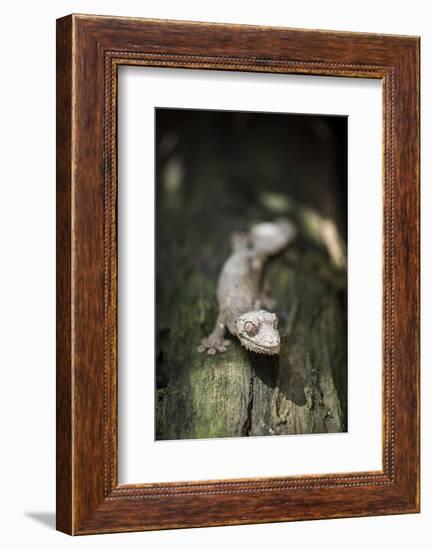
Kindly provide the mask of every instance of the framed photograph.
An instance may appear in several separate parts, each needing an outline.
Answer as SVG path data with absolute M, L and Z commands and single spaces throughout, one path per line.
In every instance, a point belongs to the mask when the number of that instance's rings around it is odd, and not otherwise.
M 419 512 L 419 37 L 76 15 L 57 20 L 57 529 L 72 535 L 99 533 Z

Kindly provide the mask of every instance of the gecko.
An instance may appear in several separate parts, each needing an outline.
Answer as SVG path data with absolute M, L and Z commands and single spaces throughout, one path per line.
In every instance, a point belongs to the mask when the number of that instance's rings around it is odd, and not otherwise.
M 210 355 L 225 352 L 230 343 L 225 337 L 226 329 L 232 335 L 237 337 L 242 345 L 249 350 L 261 354 L 274 355 L 280 353 L 280 336 L 278 330 L 278 319 L 276 314 L 270 311 L 273 307 L 273 300 L 264 292 L 262 283 L 264 266 L 268 258 L 282 251 L 296 237 L 296 228 L 292 222 L 285 220 L 255 224 L 248 233 L 234 233 L 231 238 L 233 251 L 221 269 L 217 286 L 218 315 L 213 332 L 202 340 L 197 352 L 206 352 Z

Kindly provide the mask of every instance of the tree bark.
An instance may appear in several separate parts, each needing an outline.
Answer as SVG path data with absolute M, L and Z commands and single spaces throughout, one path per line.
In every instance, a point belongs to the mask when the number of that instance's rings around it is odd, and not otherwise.
M 177 298 L 180 303 L 170 317 L 171 329 L 159 342 L 158 357 L 162 359 L 165 382 L 157 391 L 157 439 L 172 439 L 341 432 L 346 430 L 346 335 L 342 299 L 344 279 L 318 251 L 298 251 L 293 244 L 292 249 L 270 261 L 265 275 L 277 304 L 275 309 L 280 319 L 281 352 L 278 357 L 262 356 L 245 350 L 234 336 L 227 352 L 213 356 L 198 353 L 197 348 L 201 338 L 210 332 L 217 315 L 214 281 L 208 280 L 198 273 L 182 280 Z

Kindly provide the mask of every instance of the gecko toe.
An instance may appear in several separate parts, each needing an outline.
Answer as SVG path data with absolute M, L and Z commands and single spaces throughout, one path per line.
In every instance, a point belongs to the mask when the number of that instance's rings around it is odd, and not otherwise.
M 215 355 L 216 353 L 216 349 L 214 348 L 210 348 L 207 350 L 207 354 L 210 355 Z

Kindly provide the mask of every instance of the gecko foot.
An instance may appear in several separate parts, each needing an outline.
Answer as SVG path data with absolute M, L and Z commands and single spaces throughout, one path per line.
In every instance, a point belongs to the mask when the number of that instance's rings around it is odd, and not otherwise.
M 230 341 L 225 339 L 211 336 L 208 337 L 201 340 L 201 344 L 198 346 L 197 351 L 201 353 L 205 352 L 209 355 L 214 355 L 218 352 L 221 353 L 227 351 L 228 346 L 232 343 Z

